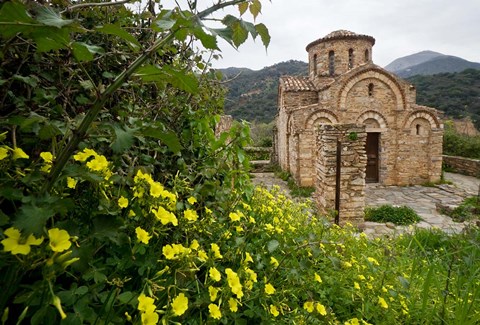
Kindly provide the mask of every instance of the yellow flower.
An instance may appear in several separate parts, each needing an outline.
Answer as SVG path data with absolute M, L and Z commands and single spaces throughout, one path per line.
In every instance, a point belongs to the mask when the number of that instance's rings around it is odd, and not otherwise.
M 178 296 L 173 299 L 172 304 L 172 308 L 174 315 L 179 316 L 183 315 L 188 308 L 188 298 L 182 293 L 181 292 Z
M 358 290 L 360 290 L 360 286 L 358 282 L 354 282 L 354 288 Z
M 389 307 L 384 298 L 380 297 L 378 297 L 378 303 L 382 308 L 387 309 L 389 308 L 387 307 Z
M 319 275 L 316 273 L 314 274 L 315 280 L 316 281 L 320 283 L 322 283 L 323 282 L 320 276 L 321 275 Z
M 227 277 L 228 283 L 231 289 L 232 293 L 236 294 L 238 299 L 241 299 L 243 296 L 242 286 L 240 282 L 240 280 L 236 272 L 229 268 L 225 269 L 225 271 Z
M 271 295 L 275 293 L 275 288 L 270 283 L 266 283 L 268 284 L 265 284 L 265 288 L 264 289 L 265 293 L 268 293 L 266 294 Z
M 108 164 L 109 164 L 105 156 L 101 155 L 96 155 L 95 158 L 87 162 L 86 166 L 91 170 L 101 172 L 99 171 L 107 170 L 108 168 Z
M 97 154 L 94 150 L 86 148 L 83 151 L 78 153 L 73 156 L 74 160 L 82 162 L 86 161 L 86 160 L 92 156 L 97 156 Z
M 253 260 L 251 256 L 247 251 L 246 254 L 244 261 L 246 263 L 253 262 Z
M 368 257 L 367 260 L 373 264 L 377 266 L 379 266 L 379 264 L 377 260 L 376 259 L 372 257 Z
M 63 310 L 62 306 L 61 305 L 61 301 L 59 297 L 55 295 L 54 294 L 52 301 L 53 306 L 57 309 L 61 317 L 61 319 L 65 319 L 67 316 Z
M 188 209 L 184 211 L 184 217 L 189 221 L 193 222 L 197 220 L 198 219 L 198 215 L 196 211 L 189 209 Z
M 234 298 L 230 298 L 228 304 L 229 302 L 229 307 L 232 312 L 237 312 L 238 310 L 238 304 L 236 300 Z
M 191 244 L 190 247 L 190 248 L 194 250 L 198 250 L 198 249 L 200 246 L 197 240 L 195 239 L 194 239 Z
M 230 218 L 232 222 L 239 221 L 240 219 L 240 215 L 238 213 L 234 212 L 230 212 L 229 214 L 229 218 Z
M 320 315 L 325 316 L 327 313 L 326 309 L 324 305 L 320 303 L 316 303 L 316 305 L 315 306 L 317 311 Z
M 197 201 L 195 197 L 192 196 L 188 198 L 187 201 L 190 205 L 192 205 L 196 203 Z
M 254 282 L 257 282 L 257 274 L 252 270 L 248 268 L 246 268 L 246 272 L 249 276 L 250 280 Z
M 28 159 L 29 157 L 22 149 L 17 147 L 13 149 L 13 157 L 12 155 L 13 160 L 20 159 Z
M 215 319 L 220 319 L 222 316 L 220 309 L 217 305 L 213 304 L 209 304 L 208 309 L 209 307 L 210 316 Z
M 212 212 L 212 210 L 207 207 L 205 207 L 205 211 L 207 214 L 211 214 Z
M 357 278 L 362 281 L 365 281 L 366 279 L 364 275 L 358 275 Z
M 279 265 L 279 264 L 278 260 L 274 257 L 272 256 L 270 260 L 270 264 L 272 264 L 276 269 Z
M 139 303 L 137 309 L 142 312 L 146 313 L 150 313 L 154 311 L 156 308 L 156 306 L 154 304 L 154 299 L 146 296 L 145 295 L 143 292 L 138 298 Z
M 8 156 L 9 149 L 7 147 L 3 146 L 1 147 L 0 148 L 0 161 L 4 159 Z
M 215 267 L 211 267 L 213 268 L 210 268 L 209 273 L 210 278 L 214 281 L 217 282 L 221 280 L 221 274 Z
M 53 161 L 53 154 L 50 152 L 42 152 L 41 151 L 40 156 L 45 162 L 46 163 L 51 164 Z
M 217 295 L 220 290 L 212 286 L 209 286 L 208 290 L 209 292 L 210 297 L 210 301 L 213 302 L 216 300 L 217 296 Z
M 345 325 L 360 325 L 360 323 L 358 319 L 357 318 L 353 318 L 353 319 L 348 320 L 350 321 L 345 322 Z
M 26 239 L 22 238 L 19 230 L 15 228 L 11 227 L 4 231 L 4 235 L 8 237 L 0 242 L 3 244 L 5 252 L 11 252 L 12 255 L 20 254 L 25 255 L 29 254 L 31 249 L 30 246 L 36 245 L 40 245 L 43 241 L 43 237 L 36 239 L 31 233 Z
M 146 312 L 141 314 L 141 317 L 142 325 L 155 325 L 158 323 L 159 319 L 159 314 L 154 311 L 150 312 Z
M 136 214 L 133 210 L 129 210 L 128 216 L 131 217 L 132 217 L 136 216 Z
M 276 306 L 271 304 L 269 310 L 271 314 L 275 317 L 277 317 L 279 314 L 279 312 Z
M 140 242 L 145 243 L 143 244 L 148 244 L 149 240 L 151 237 L 148 232 L 143 229 L 140 227 L 136 227 L 135 231 L 136 231 L 137 240 Z
M 157 210 L 153 209 L 152 210 L 155 216 L 163 225 L 167 225 L 168 223 L 172 223 L 172 225 L 176 226 L 178 225 L 178 221 L 176 217 L 173 213 L 166 210 L 162 207 L 160 205 Z
M 77 179 L 76 181 L 75 179 L 71 177 L 67 177 L 67 187 L 73 189 L 75 189 L 77 183 Z
M 118 199 L 118 203 L 117 201 L 119 207 L 121 208 L 125 208 L 127 207 L 129 202 L 128 199 L 122 196 Z
M 160 196 L 164 192 L 164 188 L 160 183 L 152 181 L 150 184 L 150 195 L 155 198 L 161 197 Z
M 57 228 L 53 228 L 53 229 L 48 230 L 48 234 L 50 242 L 50 248 L 55 252 L 61 252 L 66 250 L 70 248 L 71 244 L 70 240 L 70 236 L 66 230 L 62 230 Z
M 177 255 L 185 254 L 190 252 L 190 248 L 186 248 L 181 244 L 174 244 L 170 245 L 167 245 L 162 248 L 162 252 L 164 256 L 168 259 L 177 259 L 178 257 Z
M 312 313 L 314 310 L 314 303 L 312 301 L 308 301 L 304 303 L 303 307 L 307 312 Z
M 203 262 L 206 262 L 208 260 L 208 256 L 204 250 L 199 250 L 197 254 L 199 260 Z
M 219 247 L 216 243 L 212 243 L 211 245 L 211 249 L 214 254 L 214 257 L 218 259 L 222 259 L 223 257 L 220 252 L 220 248 Z
M 345 262 L 342 262 L 342 265 L 346 268 L 351 268 L 352 266 L 353 265 L 349 262 L 347 261 L 343 261 Z

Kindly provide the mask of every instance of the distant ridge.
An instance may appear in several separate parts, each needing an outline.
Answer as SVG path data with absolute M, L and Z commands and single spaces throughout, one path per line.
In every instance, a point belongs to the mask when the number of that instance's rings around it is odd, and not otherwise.
M 384 68 L 385 69 L 403 78 L 406 78 L 417 75 L 432 75 L 440 73 L 449 73 L 460 72 L 469 69 L 476 69 L 480 70 L 480 63 L 472 62 L 466 60 L 455 56 L 445 55 L 437 52 L 429 51 L 423 51 L 418 53 L 403 57 L 395 60 Z

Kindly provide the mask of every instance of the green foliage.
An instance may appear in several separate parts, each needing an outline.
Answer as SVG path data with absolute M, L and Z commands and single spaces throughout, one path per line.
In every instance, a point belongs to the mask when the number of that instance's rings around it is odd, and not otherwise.
M 418 215 L 412 208 L 405 206 L 382 205 L 378 207 L 367 207 L 365 210 L 365 221 L 382 222 L 391 222 L 398 225 L 409 225 L 414 224 L 422 220 Z
M 445 124 L 445 127 L 443 143 L 443 153 L 446 155 L 457 156 L 469 158 L 480 159 L 480 136 L 470 136 L 459 134 L 454 128 L 451 122 L 447 121 Z
M 446 116 L 454 118 L 463 118 L 469 116 L 472 120 L 478 129 L 480 129 L 480 105 L 478 98 L 480 95 L 480 70 L 469 69 L 458 73 L 444 73 L 428 76 L 419 75 L 406 79 L 417 87 L 417 103 L 433 107 L 445 112 Z
M 289 172 L 284 171 L 280 170 L 281 169 L 277 167 L 275 172 L 275 176 L 276 176 L 283 180 L 287 182 L 287 185 L 290 191 L 290 195 L 294 196 L 292 197 L 310 198 L 315 191 L 315 187 L 301 187 L 296 184 L 293 178 Z
M 461 222 L 468 220 L 476 219 L 480 219 L 480 198 L 477 196 L 473 196 L 465 199 L 461 204 L 450 211 L 445 211 L 447 215 L 449 215 L 454 221 Z
M 251 136 L 253 142 L 253 146 L 260 147 L 272 147 L 273 135 L 273 129 L 275 124 L 274 120 L 268 123 L 264 123 L 258 122 L 252 121 L 254 122 L 250 122 L 250 126 Z
M 277 111 L 277 99 L 279 78 L 284 75 L 306 75 L 308 70 L 308 66 L 305 62 L 290 60 L 290 61 L 277 64 L 262 69 L 258 71 L 254 71 L 244 68 L 231 68 L 219 70 L 223 73 L 224 78 L 227 82 L 225 84 L 228 90 L 225 103 L 225 112 L 231 115 L 238 120 L 247 120 L 253 122 L 259 122 L 259 125 L 266 123 L 270 124 L 274 118 Z

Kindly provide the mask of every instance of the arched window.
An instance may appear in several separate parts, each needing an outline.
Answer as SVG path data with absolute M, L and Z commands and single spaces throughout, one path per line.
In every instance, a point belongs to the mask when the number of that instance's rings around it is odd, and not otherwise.
M 365 63 L 368 63 L 370 59 L 370 57 L 369 51 L 367 48 L 365 51 Z
M 317 74 L 317 54 L 315 54 L 313 58 L 313 68 L 314 76 L 318 75 Z
M 374 88 L 374 84 L 372 83 L 371 82 L 368 86 L 368 96 L 371 97 L 373 96 Z
M 421 135 L 422 131 L 421 129 L 421 125 L 419 124 L 417 124 L 416 127 L 416 135 Z
M 349 54 L 348 65 L 348 69 L 352 69 L 353 68 L 354 60 L 354 53 L 353 49 L 349 49 Z
M 335 74 L 335 55 L 334 51 L 330 51 L 329 54 L 329 75 L 332 76 Z

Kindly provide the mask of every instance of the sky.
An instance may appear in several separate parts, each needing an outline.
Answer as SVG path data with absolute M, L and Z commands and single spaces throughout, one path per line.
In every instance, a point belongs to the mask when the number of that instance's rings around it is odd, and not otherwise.
M 383 67 L 398 58 L 425 50 L 429 50 L 460 57 L 470 61 L 480 62 L 480 0 L 309 0 L 262 0 L 262 13 L 255 22 L 263 23 L 268 27 L 271 37 L 271 42 L 266 52 L 259 38 L 255 42 L 250 39 L 236 50 L 225 42 L 219 42 L 223 58 L 213 63 L 214 68 L 245 67 L 256 70 L 281 62 L 291 60 L 308 61 L 306 45 L 336 30 L 345 29 L 356 33 L 373 36 L 376 40 L 373 50 L 373 62 Z M 245 14 L 245 20 L 252 20 L 251 16 Z

